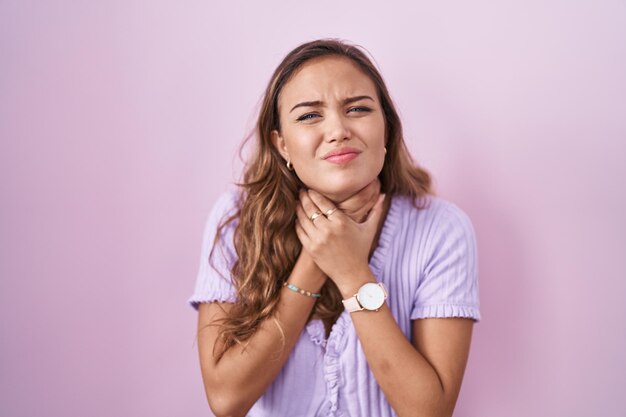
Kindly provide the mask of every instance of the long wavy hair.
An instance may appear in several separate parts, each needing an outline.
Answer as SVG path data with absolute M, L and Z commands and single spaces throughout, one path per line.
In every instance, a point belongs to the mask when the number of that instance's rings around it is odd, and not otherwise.
M 283 159 L 271 141 L 271 130 L 281 131 L 278 100 L 283 87 L 302 66 L 311 59 L 328 56 L 345 57 L 357 65 L 375 84 L 384 115 L 387 152 L 384 165 L 379 177 L 381 188 L 388 196 L 397 195 L 412 197 L 417 208 L 419 197 L 432 193 L 430 174 L 414 163 L 404 142 L 401 122 L 382 77 L 365 53 L 357 46 L 335 39 L 322 39 L 302 44 L 290 52 L 275 70 L 267 87 L 262 101 L 254 135 L 255 145 L 253 152 L 244 169 L 240 205 L 233 215 L 223 220 L 218 229 L 214 241 L 214 249 L 219 242 L 224 227 L 231 222 L 238 222 L 233 235 L 237 258 L 231 270 L 232 282 L 236 289 L 237 299 L 225 318 L 219 324 L 219 336 L 213 352 L 218 361 L 226 351 L 236 344 L 244 345 L 264 320 L 271 318 L 279 299 L 280 289 L 289 276 L 301 251 L 301 244 L 295 232 L 296 209 L 298 190 L 305 186 L 294 172 L 287 168 Z M 340 292 L 331 280 L 327 280 L 321 291 L 322 296 L 317 301 L 311 314 L 323 319 L 328 328 L 343 311 Z

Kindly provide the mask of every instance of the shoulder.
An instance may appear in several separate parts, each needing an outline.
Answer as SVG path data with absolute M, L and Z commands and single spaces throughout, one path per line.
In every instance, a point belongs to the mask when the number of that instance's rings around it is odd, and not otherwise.
M 414 202 L 412 198 L 403 196 L 394 196 L 388 215 L 390 225 L 389 232 L 392 233 L 397 247 L 404 252 L 412 253 L 416 255 L 429 257 L 441 250 L 452 250 L 461 246 L 475 246 L 475 233 L 469 216 L 457 205 L 441 197 L 429 195 L 420 198 Z
M 236 219 L 224 225 L 227 220 L 238 212 L 240 197 L 238 190 L 229 190 L 220 194 L 214 202 L 205 222 L 199 268 L 194 292 L 189 301 L 194 308 L 198 308 L 199 303 L 214 301 L 231 302 L 235 300 L 235 291 L 231 279 L 231 270 L 236 259 L 236 251 L 234 243 L 234 231 L 236 227 Z M 218 236 L 218 229 L 224 224 Z
M 242 195 L 240 190 L 233 188 L 231 188 L 219 194 L 214 203 L 210 214 L 216 217 L 221 218 L 234 215 L 241 206 Z
M 237 218 L 233 218 L 232 221 L 226 222 L 231 218 L 236 215 L 241 205 L 241 192 L 237 189 L 230 189 L 218 195 L 211 208 L 206 219 L 203 236 L 203 243 L 205 251 L 210 250 L 217 233 L 220 228 L 219 241 L 228 247 L 232 247 L 234 231 L 238 223 Z
M 471 221 L 468 215 L 456 204 L 441 197 L 431 195 L 427 195 L 414 200 L 412 198 L 404 196 L 394 196 L 390 211 L 390 215 L 394 216 L 396 221 L 400 222 L 404 226 L 417 226 L 423 228 L 434 225 L 439 226 L 447 225 L 451 227 L 464 228 L 471 227 Z
M 218 195 L 210 209 L 205 221 L 205 234 L 210 233 L 215 234 L 217 228 L 224 224 L 229 218 L 235 215 L 241 206 L 241 192 L 236 189 L 230 189 Z M 234 228 L 237 223 L 237 219 L 233 219 L 233 221 L 229 222 L 226 226 L 227 229 Z

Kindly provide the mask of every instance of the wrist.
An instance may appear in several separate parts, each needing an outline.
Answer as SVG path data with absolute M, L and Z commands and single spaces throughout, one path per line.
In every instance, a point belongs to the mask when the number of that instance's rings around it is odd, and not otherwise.
M 320 269 L 309 254 L 303 249 L 297 260 L 289 280 L 296 285 L 306 287 L 309 291 L 318 292 L 324 284 L 327 278 L 326 274 Z
M 363 285 L 367 283 L 376 283 L 377 281 L 371 271 L 368 266 L 368 268 L 352 273 L 344 280 L 340 283 L 335 282 L 344 300 L 345 299 L 354 296 Z
M 360 287 L 357 293 L 351 297 L 341 300 L 345 308 L 349 313 L 353 313 L 361 311 L 378 311 L 384 305 L 388 295 L 385 287 L 383 283 L 368 282 Z

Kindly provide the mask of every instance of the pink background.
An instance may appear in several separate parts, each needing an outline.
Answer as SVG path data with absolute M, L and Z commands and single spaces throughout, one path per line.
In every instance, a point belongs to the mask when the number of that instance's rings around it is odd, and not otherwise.
M 407 140 L 416 157 L 435 175 L 439 194 L 457 203 L 471 216 L 478 236 L 483 321 L 476 326 L 471 356 L 456 414 L 460 417 L 585 416 L 623 416 L 626 381 L 626 194 L 626 4 L 622 1 L 531 1 L 415 2 L 383 6 L 381 1 L 319 2 L 65 1 L 3 0 L 0 9 L 0 416 L 12 417 L 208 416 L 194 342 L 196 316 L 186 302 L 192 291 L 198 265 L 202 227 L 215 197 L 239 175 L 236 149 L 254 122 L 256 105 L 273 68 L 292 47 L 318 37 L 341 37 L 364 45 L 378 61 L 403 118 Z

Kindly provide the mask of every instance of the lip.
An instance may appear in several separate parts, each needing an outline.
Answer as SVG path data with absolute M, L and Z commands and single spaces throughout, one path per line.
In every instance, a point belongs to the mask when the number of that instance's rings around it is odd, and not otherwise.
M 333 150 L 325 154 L 322 159 L 328 162 L 336 164 L 344 164 L 349 162 L 357 157 L 361 152 L 361 150 L 354 148 L 346 147 Z
M 325 154 L 325 155 L 321 158 L 330 162 L 339 163 L 347 162 L 357 157 L 361 152 L 361 150 L 355 148 L 346 147 L 342 148 L 336 149 Z

